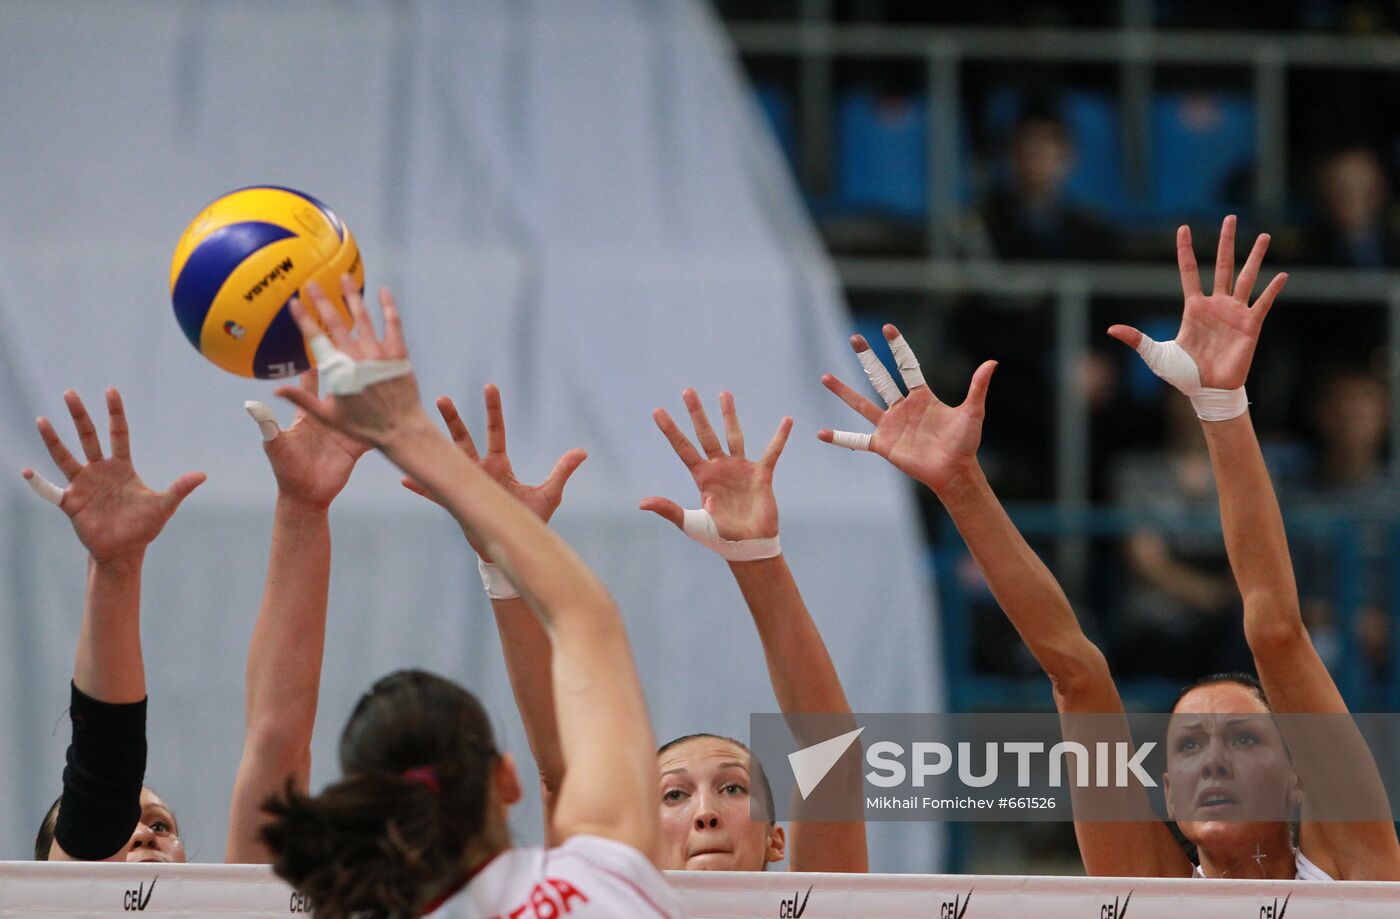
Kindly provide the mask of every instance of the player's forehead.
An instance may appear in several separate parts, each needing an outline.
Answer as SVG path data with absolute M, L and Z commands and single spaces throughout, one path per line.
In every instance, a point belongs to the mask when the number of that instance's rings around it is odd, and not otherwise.
M 1270 710 L 1253 688 L 1240 683 L 1222 682 L 1197 687 L 1184 694 L 1173 711 L 1173 715 L 1217 715 L 1233 713 L 1267 715 Z
M 684 772 L 692 774 L 712 772 L 721 769 L 739 769 L 748 772 L 749 754 L 743 747 L 731 740 L 715 737 L 697 737 L 688 739 L 667 748 L 658 758 L 658 769 L 662 774 Z

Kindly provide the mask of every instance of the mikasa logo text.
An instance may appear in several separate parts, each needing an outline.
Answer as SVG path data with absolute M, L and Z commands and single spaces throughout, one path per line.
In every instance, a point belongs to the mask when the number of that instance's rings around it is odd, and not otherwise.
M 289 257 L 273 267 L 260 281 L 244 294 L 245 300 L 250 302 L 265 290 L 273 282 L 281 278 L 293 269 L 293 260 Z

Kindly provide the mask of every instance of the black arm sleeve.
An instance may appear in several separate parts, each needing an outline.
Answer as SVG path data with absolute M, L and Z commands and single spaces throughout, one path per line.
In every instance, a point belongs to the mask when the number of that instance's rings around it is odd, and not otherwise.
M 77 860 L 100 861 L 118 853 L 130 839 L 141 816 L 140 796 L 143 785 L 147 751 L 145 730 L 147 701 L 124 704 L 105 703 L 89 697 L 73 684 L 71 696 L 72 740 L 67 752 L 67 765 L 63 774 L 63 794 L 54 836 L 65 853 Z

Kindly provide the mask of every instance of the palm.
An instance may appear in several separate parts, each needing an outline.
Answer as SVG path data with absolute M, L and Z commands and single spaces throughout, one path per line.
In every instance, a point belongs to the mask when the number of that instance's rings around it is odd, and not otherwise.
M 778 510 L 772 487 L 771 469 L 743 457 L 719 456 L 702 462 L 690 471 L 701 494 L 703 506 L 711 513 L 720 536 L 732 540 L 770 537 L 778 534 Z
M 1176 341 L 1197 362 L 1203 387 L 1234 389 L 1244 385 L 1259 336 L 1260 324 L 1258 317 L 1248 309 L 1247 304 L 1231 295 L 1219 294 L 1208 296 L 1200 294 L 1186 298 L 1182 322 Z
M 95 559 L 104 560 L 141 550 L 158 536 L 174 509 L 163 496 L 146 486 L 127 459 L 106 458 L 86 463 L 70 483 L 59 506 L 68 515 L 79 540 Z
M 309 416 L 300 415 L 293 425 L 267 444 L 266 448 L 281 494 L 314 503 L 328 505 L 345 486 L 358 459 L 368 451 L 369 445 L 331 430 Z
M 981 407 L 967 402 L 955 408 L 942 403 L 925 387 L 920 387 L 883 413 L 871 443 L 872 450 L 885 458 L 903 472 L 937 490 L 974 462 L 980 441 L 983 413 Z

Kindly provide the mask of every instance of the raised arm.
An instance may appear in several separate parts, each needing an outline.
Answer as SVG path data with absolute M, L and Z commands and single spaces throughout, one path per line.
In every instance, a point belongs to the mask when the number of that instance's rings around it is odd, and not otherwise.
M 350 297 L 359 337 L 354 339 L 319 290 L 312 292 L 329 340 L 296 300 L 292 310 L 303 333 L 338 371 L 331 387 L 338 394 L 321 401 L 290 387 L 278 392 L 333 427 L 374 445 L 436 498 L 506 571 L 542 620 L 553 649 L 554 697 L 566 774 L 554 811 L 555 838 L 589 833 L 621 841 L 654 858 L 657 831 L 655 796 L 658 779 L 652 732 L 620 613 L 603 585 L 567 545 L 436 430 L 421 406 L 393 299 L 385 289 L 380 298 L 384 313 L 384 338 L 377 339 L 364 304 L 356 294 Z
M 69 484 L 60 490 L 29 467 L 21 472 L 37 493 L 67 514 L 77 536 L 89 554 L 86 599 L 76 655 L 72 687 L 73 731 L 51 858 L 55 860 L 105 860 L 121 854 L 139 820 L 146 758 L 145 716 L 146 692 L 140 630 L 140 586 L 145 552 L 184 498 L 206 479 L 203 473 L 185 473 L 164 492 L 154 492 L 141 481 L 132 464 L 127 420 L 119 392 L 110 388 L 105 394 L 110 423 L 110 456 L 104 456 L 96 428 L 79 396 L 72 389 L 63 394 L 86 461 L 81 463 L 71 455 L 46 417 L 36 423 L 50 456 Z
M 1066 740 L 1096 731 L 1095 740 L 1104 740 L 1102 719 L 1075 719 L 1075 714 L 1122 714 L 1123 706 L 1102 653 L 1085 635 L 1060 585 L 1015 527 L 996 498 L 977 460 L 987 392 L 996 362 L 985 361 L 974 374 L 965 400 L 957 408 L 939 401 L 924 381 L 916 359 L 894 325 L 883 328 L 909 389 L 906 397 L 860 335 L 852 338 L 852 347 L 888 408 L 882 409 L 831 374 L 823 377 L 823 384 L 875 427 L 873 435 L 823 429 L 818 435 L 821 441 L 875 453 L 932 490 L 947 509 L 998 602 L 1051 681 Z M 1144 790 L 1074 791 L 1075 812 L 1100 818 L 1076 820 L 1076 833 L 1087 874 L 1101 876 L 1189 876 L 1192 867 L 1163 824 L 1141 818 L 1151 812 Z M 1140 818 L 1131 822 L 1102 822 L 1106 815 L 1127 812 Z
M 511 685 L 531 750 L 539 770 L 547 845 L 560 842 L 553 838 L 553 810 L 566 772 L 555 710 L 550 639 L 542 623 L 499 566 L 494 564 L 485 546 L 470 530 L 464 530 L 471 546 L 477 554 L 484 584 L 490 597 Z M 435 401 L 455 445 L 471 461 L 476 464 L 515 499 L 547 524 L 560 503 L 566 482 L 588 455 L 581 449 L 570 450 L 558 459 L 548 477 L 538 486 L 529 486 L 517 480 L 506 449 L 506 428 L 499 389 L 492 383 L 483 389 L 487 423 L 487 453 L 479 455 L 469 430 L 450 397 L 440 397 Z M 437 499 L 410 477 L 403 478 L 404 486 L 433 501 Z
M 1181 327 L 1174 341 L 1158 343 L 1129 326 L 1113 325 L 1108 333 L 1139 352 L 1153 371 L 1190 397 L 1202 421 L 1216 478 L 1226 550 L 1243 601 L 1245 634 L 1271 708 L 1278 713 L 1347 713 L 1347 707 L 1304 627 L 1280 510 L 1247 408 L 1244 385 L 1265 318 L 1288 277 L 1277 274 L 1252 307 L 1249 302 L 1270 237 L 1260 234 L 1237 280 L 1234 275 L 1235 217 L 1229 216 L 1222 227 L 1212 295 L 1203 293 L 1188 227 L 1178 229 L 1177 254 L 1185 301 Z M 1321 823 L 1309 820 L 1300 827 L 1300 848 L 1321 867 L 1339 879 L 1400 880 L 1400 845 L 1390 820 Z M 1300 736 L 1293 726 L 1299 723 L 1285 718 L 1279 723 L 1303 774 L 1337 776 L 1337 768 L 1311 762 L 1313 755 L 1332 756 L 1345 749 L 1348 786 L 1370 788 L 1383 806 L 1384 794 L 1372 755 L 1349 718 L 1314 720 L 1312 736 Z M 1319 800 L 1326 790 L 1304 787 L 1304 796 Z
M 288 786 L 304 792 L 307 788 L 324 647 L 331 558 L 328 507 L 347 482 L 355 464 L 368 446 L 322 426 L 317 420 L 299 411 L 291 427 L 281 431 L 268 408 L 256 402 L 246 404 L 262 433 L 264 448 L 278 486 L 266 585 L 248 653 L 245 698 L 245 744 L 234 785 L 225 860 L 230 863 L 269 863 L 272 859 L 258 833 L 266 821 L 262 803 Z M 302 375 L 303 390 L 315 396 L 319 380 L 315 370 Z
M 711 425 L 694 389 L 682 393 L 704 457 L 679 429 L 664 408 L 654 411 L 654 420 L 692 476 L 700 493 L 702 510 L 687 511 L 668 499 L 653 496 L 642 501 L 640 508 L 655 512 L 726 559 L 758 629 L 773 689 L 784 714 L 810 713 L 851 714 L 851 709 L 823 639 L 809 613 L 778 543 L 778 510 L 772 484 L 774 470 L 791 431 L 792 418 L 784 418 L 759 460 L 748 460 L 732 393 L 719 394 L 728 452 Z M 795 820 L 789 828 L 790 867 L 795 871 L 868 871 L 866 828 L 861 821 L 825 822 Z M 859 781 L 859 747 L 854 747 L 853 762 L 851 792 L 858 799 L 864 790 Z

